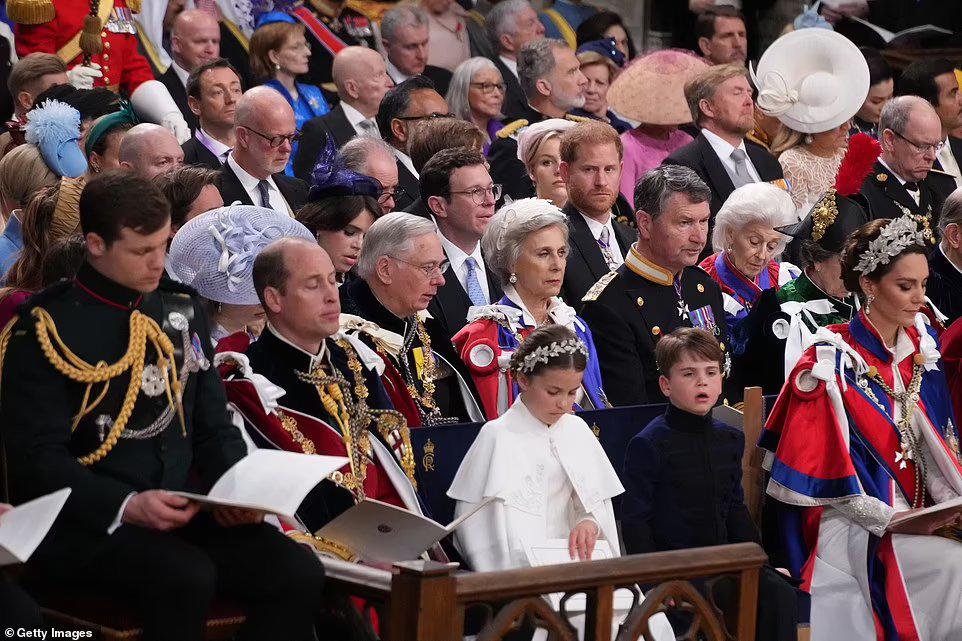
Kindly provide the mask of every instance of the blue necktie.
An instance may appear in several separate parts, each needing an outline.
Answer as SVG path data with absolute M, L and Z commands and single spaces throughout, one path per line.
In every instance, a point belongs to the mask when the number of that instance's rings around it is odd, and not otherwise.
M 477 274 L 477 264 L 474 258 L 469 256 L 465 262 L 467 269 L 466 286 L 468 295 L 474 306 L 482 306 L 488 303 L 480 284 Z

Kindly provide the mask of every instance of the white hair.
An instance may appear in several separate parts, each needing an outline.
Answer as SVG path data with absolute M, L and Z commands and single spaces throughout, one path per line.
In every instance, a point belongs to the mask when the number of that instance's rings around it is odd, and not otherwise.
M 363 280 L 369 280 L 375 275 L 377 262 L 383 255 L 399 258 L 412 251 L 414 239 L 429 234 L 437 233 L 437 226 L 432 220 L 404 212 L 391 212 L 376 220 L 365 235 L 362 249 L 357 266 L 357 273 Z
M 502 35 L 517 33 L 517 25 L 518 15 L 527 9 L 531 9 L 533 5 L 527 0 L 503 0 L 492 7 L 485 20 L 485 27 L 489 41 L 496 52 L 501 51 L 500 39 Z
M 418 6 L 404 5 L 400 5 L 392 8 L 385 12 L 382 18 L 380 27 L 382 39 L 393 41 L 397 33 L 401 28 L 408 27 L 422 27 L 427 28 L 429 25 L 427 13 Z
M 487 266 L 495 272 L 502 282 L 508 282 L 521 253 L 521 248 L 526 238 L 531 234 L 545 228 L 554 226 L 561 229 L 567 242 L 569 229 L 567 216 L 555 205 L 547 200 L 536 198 L 528 198 L 518 200 L 504 206 L 492 217 L 481 239 L 482 248 Z M 365 248 L 368 241 L 365 236 Z
M 449 111 L 458 118 L 472 122 L 472 112 L 469 97 L 470 87 L 474 77 L 479 72 L 486 69 L 494 69 L 503 82 L 504 80 L 497 67 L 490 59 L 479 56 L 470 58 L 459 64 L 454 72 L 445 98 L 449 106 Z M 484 131 L 486 142 L 490 142 L 487 131 Z M 503 115 L 499 114 L 498 119 L 503 118 Z
M 394 152 L 392 147 L 381 139 L 373 136 L 364 135 L 355 137 L 343 145 L 339 151 L 339 155 L 346 169 L 362 174 L 367 175 L 367 164 L 370 157 L 379 151 L 389 158 L 394 158 Z
M 796 207 L 787 191 L 768 183 L 752 183 L 744 185 L 733 191 L 716 215 L 712 237 L 712 244 L 715 252 L 724 251 L 726 244 L 726 237 L 729 232 L 737 234 L 749 224 L 759 224 L 767 227 L 776 228 L 797 222 Z M 786 236 L 782 235 L 777 253 L 781 252 L 788 240 Z

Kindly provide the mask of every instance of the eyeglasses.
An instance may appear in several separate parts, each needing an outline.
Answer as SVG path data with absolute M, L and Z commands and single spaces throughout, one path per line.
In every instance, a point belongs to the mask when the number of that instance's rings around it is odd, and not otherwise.
M 894 135 L 900 138 L 906 142 L 920 154 L 924 154 L 929 151 L 933 151 L 937 155 L 945 145 L 944 140 L 934 144 L 927 144 L 923 145 L 915 142 L 905 137 L 905 136 L 894 130 L 890 129 Z
M 385 189 L 378 197 L 378 202 L 383 205 L 388 199 L 393 199 L 396 201 L 400 198 L 406 195 L 407 192 L 400 186 L 397 186 L 392 189 Z
M 244 126 L 244 128 L 254 133 L 268 141 L 271 148 L 279 148 L 285 141 L 292 144 L 300 139 L 302 133 L 296 130 L 293 134 L 269 136 L 250 127 Z
M 405 121 L 414 121 L 438 119 L 448 119 L 457 117 L 454 114 L 448 113 L 443 114 L 439 113 L 433 113 L 428 115 L 416 116 L 396 116 L 395 119 Z
M 399 262 L 409 265 L 418 269 L 425 274 L 426 278 L 433 278 L 437 276 L 441 276 L 446 272 L 450 265 L 449 260 L 443 260 L 437 264 L 419 264 L 404 260 L 394 256 L 388 256 Z
M 504 93 L 506 89 L 506 85 L 504 83 L 500 83 L 480 82 L 482 83 L 471 82 L 469 86 L 480 88 L 483 93 L 488 94 L 492 93 L 496 91 Z
M 494 201 L 497 201 L 500 197 L 502 193 L 502 184 L 495 184 L 488 188 L 477 187 L 469 190 L 451 191 L 448 192 L 449 195 L 458 194 L 463 194 L 470 195 L 475 204 L 480 205 L 485 204 L 485 197 L 489 195 L 492 196 Z

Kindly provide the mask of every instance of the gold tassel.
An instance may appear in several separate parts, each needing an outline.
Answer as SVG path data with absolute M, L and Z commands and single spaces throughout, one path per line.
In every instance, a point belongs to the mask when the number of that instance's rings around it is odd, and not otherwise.
M 102 26 L 99 17 L 95 15 L 87 15 L 84 20 L 83 29 L 80 36 L 79 45 L 84 54 L 91 56 L 100 55 L 103 51 L 103 44 L 101 38 L 101 32 Z
M 126 4 L 132 13 L 140 13 L 142 6 L 142 0 L 127 0 Z
M 24 25 L 37 25 L 46 23 L 52 21 L 56 16 L 56 11 L 54 6 L 52 0 L 7 0 L 7 13 L 10 19 L 16 23 Z

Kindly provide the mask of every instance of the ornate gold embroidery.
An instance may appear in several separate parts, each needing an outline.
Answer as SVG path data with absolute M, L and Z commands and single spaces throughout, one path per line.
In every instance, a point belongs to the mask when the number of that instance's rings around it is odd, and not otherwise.
M 435 471 L 434 463 L 435 451 L 435 446 L 429 438 L 423 447 L 424 455 L 422 461 L 422 468 L 426 471 Z
M 276 413 L 284 430 L 289 433 L 292 438 L 304 454 L 316 454 L 315 445 L 300 432 L 296 420 L 292 417 L 277 409 Z

